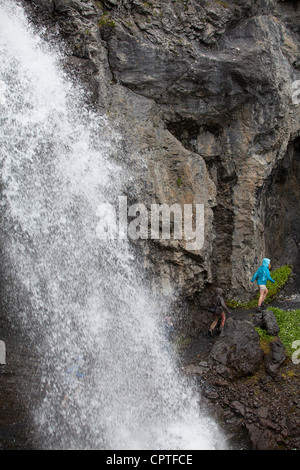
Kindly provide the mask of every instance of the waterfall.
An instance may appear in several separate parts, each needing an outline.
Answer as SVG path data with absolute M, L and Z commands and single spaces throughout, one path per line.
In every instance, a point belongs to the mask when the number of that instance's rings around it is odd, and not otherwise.
M 147 285 L 136 255 L 128 240 L 99 240 L 96 229 L 98 223 L 97 208 L 103 201 L 113 203 L 122 192 L 123 183 L 131 177 L 122 161 L 122 138 L 109 124 L 106 119 L 84 105 L 84 91 L 66 76 L 60 65 L 61 56 L 55 46 L 47 44 L 32 30 L 22 9 L 11 0 L 0 0 L 0 75 L 1 209 L 1 240 L 10 275 L 17 287 L 14 293 L 15 306 L 13 321 L 19 323 L 36 350 L 39 360 L 41 400 L 33 413 L 34 425 L 39 436 L 41 448 L 57 449 L 214 449 L 222 447 L 222 437 L 215 422 L 199 408 L 199 398 L 193 386 L 180 372 L 163 333 L 161 306 Z

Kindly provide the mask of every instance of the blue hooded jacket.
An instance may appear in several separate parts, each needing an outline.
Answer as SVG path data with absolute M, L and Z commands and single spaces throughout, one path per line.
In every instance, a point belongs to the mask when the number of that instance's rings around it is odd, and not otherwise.
M 268 280 L 274 283 L 276 282 L 271 278 L 271 276 L 268 267 L 270 263 L 270 259 L 266 258 L 264 258 L 262 264 L 258 269 L 251 280 L 253 283 L 256 279 L 258 285 L 266 285 L 266 284 Z

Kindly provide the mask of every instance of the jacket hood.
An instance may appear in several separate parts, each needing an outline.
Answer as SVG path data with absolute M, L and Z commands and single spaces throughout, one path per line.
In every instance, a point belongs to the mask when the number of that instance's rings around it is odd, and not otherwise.
M 262 266 L 267 267 L 268 267 L 270 263 L 270 259 L 266 258 L 264 258 L 262 264 Z
M 216 288 L 215 291 L 216 294 L 221 296 L 223 293 L 223 289 L 219 288 Z

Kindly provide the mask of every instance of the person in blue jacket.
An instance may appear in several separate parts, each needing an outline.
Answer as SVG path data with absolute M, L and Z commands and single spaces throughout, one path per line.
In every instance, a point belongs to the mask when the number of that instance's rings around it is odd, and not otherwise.
M 256 280 L 258 286 L 260 290 L 260 293 L 258 303 L 258 308 L 259 312 L 264 307 L 263 303 L 268 293 L 268 288 L 267 290 L 266 284 L 268 280 L 274 283 L 275 283 L 270 274 L 269 267 L 270 269 L 271 265 L 270 259 L 266 258 L 264 258 L 262 264 L 258 269 L 254 275 L 250 282 L 252 283 Z

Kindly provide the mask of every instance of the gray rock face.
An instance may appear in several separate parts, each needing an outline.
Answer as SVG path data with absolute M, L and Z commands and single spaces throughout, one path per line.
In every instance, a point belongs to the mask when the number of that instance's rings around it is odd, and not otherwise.
M 77 0 L 27 0 L 24 4 L 34 22 L 46 24 L 49 37 L 59 32 L 66 44 L 67 56 L 64 66 L 77 72 L 90 93 L 90 100 L 118 126 L 123 137 L 127 166 L 134 176 L 134 184 L 128 184 L 126 189 L 132 200 L 146 204 L 156 203 L 205 204 L 205 234 L 203 248 L 193 251 L 186 250 L 186 240 L 142 241 L 146 267 L 157 276 L 153 286 L 170 293 L 174 287 L 186 295 L 201 293 L 206 296 L 208 286 L 220 285 L 237 298 L 243 301 L 250 296 L 249 280 L 264 256 L 271 257 L 274 267 L 285 262 L 295 263 L 299 255 L 299 204 L 300 106 L 295 96 L 295 83 L 300 79 L 299 56 L 299 27 L 300 7 L 298 2 L 278 2 L 274 0 L 220 1 L 201 2 L 197 0 L 181 1 L 166 0 L 146 2 L 138 0 L 109 1 Z
M 0 365 L 5 365 L 6 363 L 6 349 L 4 341 L 1 340 L 0 343 Z

